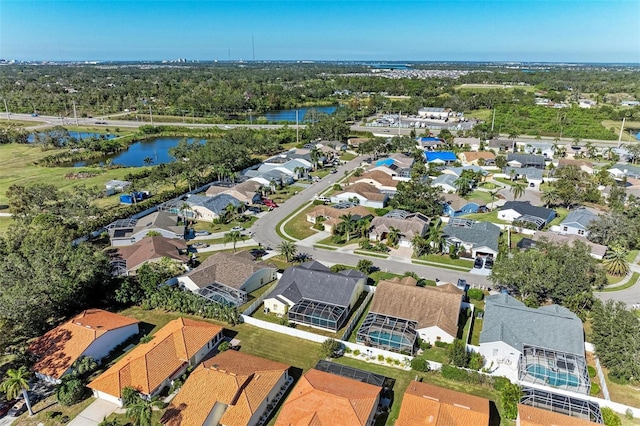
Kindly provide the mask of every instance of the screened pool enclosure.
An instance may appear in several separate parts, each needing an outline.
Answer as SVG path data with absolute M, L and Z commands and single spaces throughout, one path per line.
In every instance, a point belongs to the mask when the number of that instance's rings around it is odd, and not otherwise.
M 348 311 L 347 307 L 339 306 L 305 299 L 303 299 L 294 305 L 288 312 L 288 317 L 289 321 L 300 324 L 336 331 L 342 327 L 348 316 Z
M 363 323 L 357 333 L 357 343 L 396 352 L 405 352 L 413 355 L 416 349 L 417 341 L 416 322 L 374 313 L 369 312 Z

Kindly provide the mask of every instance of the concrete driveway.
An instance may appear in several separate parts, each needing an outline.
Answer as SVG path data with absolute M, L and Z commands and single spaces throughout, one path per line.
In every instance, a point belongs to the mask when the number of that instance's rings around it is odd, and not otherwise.
M 68 426 L 96 426 L 101 423 L 104 419 L 111 414 L 117 409 L 120 408 L 115 404 L 101 399 L 97 399 L 91 404 L 76 417 L 68 423 Z

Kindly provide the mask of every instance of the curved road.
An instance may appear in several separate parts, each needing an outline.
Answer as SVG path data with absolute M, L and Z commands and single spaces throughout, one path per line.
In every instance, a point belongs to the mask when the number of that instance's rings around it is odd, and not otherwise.
M 305 246 L 303 251 L 312 255 L 314 259 L 330 263 L 338 263 L 352 265 L 356 265 L 359 260 L 364 258 L 372 260 L 375 266 L 384 271 L 402 274 L 408 271 L 414 272 L 420 276 L 432 280 L 436 279 L 456 283 L 459 278 L 466 279 L 468 283 L 477 285 L 492 286 L 487 277 L 465 272 L 420 265 L 385 259 L 375 259 L 365 256 L 347 253 L 317 249 Z M 330 174 L 318 182 L 312 184 L 292 197 L 277 208 L 257 220 L 252 228 L 254 240 L 259 242 L 264 246 L 277 247 L 283 239 L 276 233 L 276 228 L 288 215 L 297 210 L 304 204 L 313 199 L 314 195 L 320 193 L 331 186 L 343 177 L 346 170 L 350 171 L 356 168 L 364 157 L 358 157 L 345 165 L 338 167 L 338 173 Z

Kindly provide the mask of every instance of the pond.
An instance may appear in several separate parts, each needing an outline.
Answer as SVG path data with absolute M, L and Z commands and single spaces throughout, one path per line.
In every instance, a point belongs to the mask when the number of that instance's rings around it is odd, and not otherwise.
M 296 111 L 298 111 L 298 120 L 300 123 L 304 121 L 306 116 L 310 110 L 314 110 L 320 113 L 329 114 L 333 114 L 337 108 L 336 106 L 319 106 L 317 107 L 307 107 L 303 108 L 269 111 L 263 114 L 260 114 L 259 117 L 264 117 L 270 122 L 296 122 Z M 309 119 L 312 117 L 306 117 Z
M 169 149 L 176 146 L 184 138 L 174 137 L 158 137 L 135 142 L 131 144 L 127 150 L 113 155 L 87 161 L 78 162 L 74 164 L 74 167 L 82 167 L 90 165 L 99 165 L 110 159 L 114 165 L 119 165 L 127 167 L 138 167 L 145 166 L 145 159 L 150 158 L 153 165 L 164 164 L 174 160 L 169 153 Z M 195 139 L 187 139 L 188 143 L 193 143 Z M 200 140 L 199 144 L 204 142 L 204 140 Z

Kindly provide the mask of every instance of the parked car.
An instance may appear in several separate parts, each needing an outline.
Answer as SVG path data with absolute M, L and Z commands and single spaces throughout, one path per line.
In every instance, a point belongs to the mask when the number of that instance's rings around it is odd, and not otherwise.
M 0 418 L 1 418 L 7 415 L 10 410 L 16 402 L 16 400 L 12 400 L 1 403 L 0 404 Z
M 208 231 L 204 230 L 197 230 L 199 231 L 195 231 L 195 236 L 207 236 L 212 234 Z
M 326 204 L 331 202 L 330 198 L 322 196 L 316 196 L 314 200 L 321 201 Z
M 268 199 L 264 199 L 263 201 L 266 206 L 271 208 L 275 208 L 279 206 L 275 203 L 275 201 Z
M 484 263 L 484 268 L 487 269 L 492 269 L 494 262 L 495 261 L 491 258 L 487 258 Z
M 484 263 L 484 259 L 481 257 L 477 257 L 474 262 L 474 268 L 479 269 L 481 269 L 482 268 Z
M 199 242 L 191 245 L 192 247 L 199 248 L 205 248 L 209 247 L 209 244 L 201 242 Z
M 26 400 L 22 399 L 16 402 L 7 413 L 10 416 L 17 417 L 19 416 L 27 410 L 27 406 L 25 401 Z
M 331 169 L 330 173 L 334 174 L 337 173 L 337 169 Z
M 241 232 L 245 230 L 246 229 L 240 226 L 233 226 L 235 227 L 231 228 L 231 231 L 236 232 Z
M 252 206 L 251 206 L 247 208 L 247 211 L 249 211 L 253 213 L 257 214 L 262 212 L 262 209 L 258 207 Z

